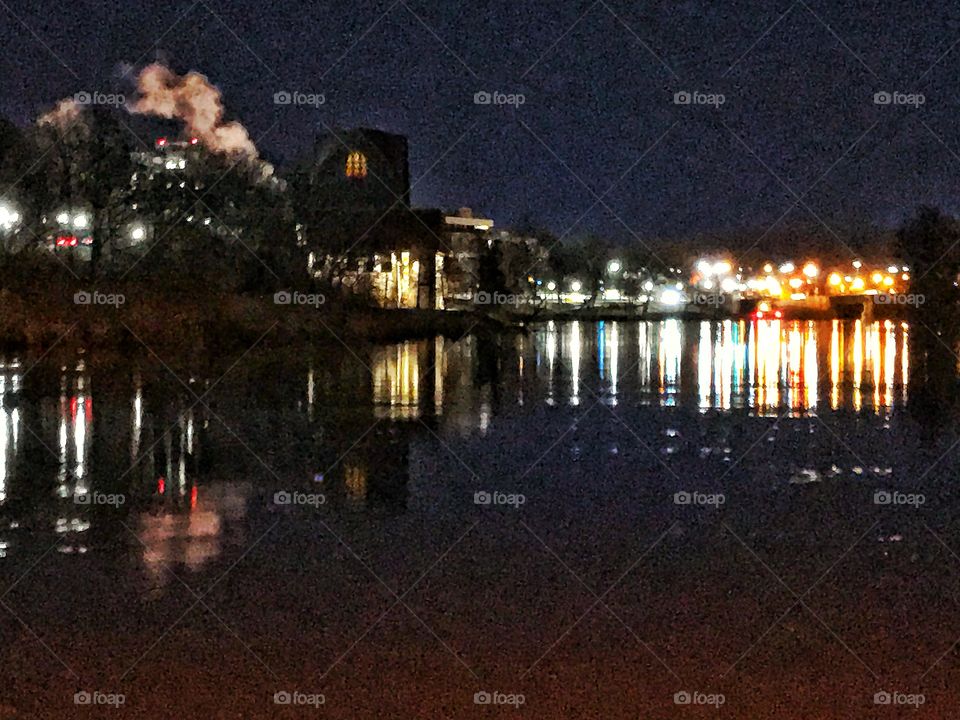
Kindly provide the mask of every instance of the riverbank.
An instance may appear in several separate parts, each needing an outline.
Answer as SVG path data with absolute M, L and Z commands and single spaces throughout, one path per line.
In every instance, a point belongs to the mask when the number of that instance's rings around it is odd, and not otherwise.
M 853 320 L 907 320 L 907 308 L 903 305 L 871 302 L 869 298 L 849 299 L 844 297 L 842 302 L 819 303 L 787 302 L 772 305 L 768 311 L 758 313 L 758 301 L 745 301 L 715 305 L 693 305 L 677 306 L 620 304 L 604 305 L 568 305 L 556 304 L 531 307 L 516 306 L 508 311 L 501 312 L 499 316 L 510 322 L 553 321 L 579 320 L 592 322 L 603 321 L 649 321 L 656 322 L 671 319 L 685 321 L 705 321 L 759 319 L 778 319 L 786 321 Z
M 101 291 L 21 292 L 0 289 L 0 347 L 8 352 L 27 351 L 44 354 L 58 348 L 70 350 L 79 348 L 124 354 L 143 345 L 158 355 L 226 356 L 256 345 L 267 348 L 390 342 L 442 336 L 457 338 L 470 333 L 496 332 L 504 327 L 501 322 L 482 314 L 460 311 L 385 309 L 328 302 L 319 294 L 287 293 L 285 297 L 187 292 L 161 292 L 139 288 L 113 288 Z

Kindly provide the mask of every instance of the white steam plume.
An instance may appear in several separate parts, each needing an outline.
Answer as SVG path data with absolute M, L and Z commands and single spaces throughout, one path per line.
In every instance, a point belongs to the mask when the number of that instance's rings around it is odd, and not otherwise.
M 175 118 L 183 121 L 189 134 L 198 138 L 203 145 L 212 151 L 227 154 L 240 154 L 254 161 L 258 156 L 258 152 L 246 129 L 238 122 L 223 122 L 224 109 L 220 90 L 210 83 L 206 77 L 194 71 L 180 76 L 162 64 L 156 63 L 144 68 L 138 78 L 138 99 L 127 108 L 132 112 L 171 119 Z

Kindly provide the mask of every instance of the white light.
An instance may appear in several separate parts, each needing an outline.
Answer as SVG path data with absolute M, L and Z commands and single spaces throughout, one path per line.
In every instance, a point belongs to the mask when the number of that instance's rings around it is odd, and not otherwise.
M 78 213 L 74 218 L 73 222 L 76 229 L 86 229 L 88 225 L 88 218 L 86 214 L 82 213 Z
M 679 291 L 674 289 L 669 288 L 662 291 L 660 295 L 660 302 L 665 305 L 669 305 L 673 306 L 681 304 L 683 297 Z
M 726 261 L 719 261 L 713 266 L 713 270 L 715 274 L 720 275 L 725 275 L 731 272 L 732 268 L 731 264 Z
M 779 271 L 785 274 L 793 272 L 795 270 L 795 266 L 792 262 L 788 262 L 783 264 L 779 267 Z
M 614 259 L 609 262 L 608 267 L 608 271 L 611 273 L 618 273 L 622 268 L 622 263 L 618 260 Z
M 709 280 L 704 280 L 701 284 L 702 288 L 706 290 L 712 290 L 714 286 L 714 285 L 713 281 Z
M 549 281 L 547 284 L 547 289 L 552 292 L 556 290 L 556 283 L 553 281 Z
M 19 214 L 6 205 L 0 205 L 0 227 L 8 230 L 18 223 L 20 218 Z
M 899 269 L 896 265 L 892 265 L 887 268 L 888 273 L 895 274 L 899 273 Z
M 135 226 L 131 231 L 131 238 L 136 241 L 144 240 L 145 236 L 145 229 L 141 226 Z
M 736 290 L 738 285 L 736 281 L 732 278 L 728 277 L 723 279 L 721 283 L 721 290 L 726 293 L 731 293 Z
M 652 281 L 648 280 L 643 285 L 643 289 L 648 292 L 652 291 L 654 286 L 654 284 Z
M 582 283 L 578 280 L 574 280 L 571 284 L 571 288 L 573 292 L 580 292 L 580 291 L 582 287 Z
M 65 212 L 60 212 L 56 217 L 56 221 L 61 225 L 65 225 L 69 223 L 70 217 L 69 219 L 69 214 Z
M 862 262 L 859 260 L 854 260 L 852 264 L 854 268 L 859 269 L 862 267 Z
M 701 260 L 696 263 L 696 268 L 699 273 L 704 276 L 708 276 L 712 274 L 712 265 L 706 260 Z

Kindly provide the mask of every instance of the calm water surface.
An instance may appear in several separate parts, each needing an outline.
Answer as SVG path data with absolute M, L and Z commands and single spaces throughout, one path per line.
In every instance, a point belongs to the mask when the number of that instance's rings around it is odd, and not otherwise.
M 472 701 L 479 690 L 525 694 L 524 711 L 536 717 L 680 717 L 675 692 L 723 693 L 730 717 L 863 717 L 875 711 L 874 692 L 923 691 L 929 717 L 950 717 L 960 626 L 953 428 L 928 428 L 902 412 L 910 391 L 909 328 L 897 322 L 665 322 L 548 323 L 496 338 L 435 339 L 345 349 L 338 342 L 300 354 L 250 352 L 210 369 L 144 357 L 105 369 L 90 355 L 61 360 L 8 357 L 0 375 L 0 611 L 0 716 L 75 717 L 75 691 L 123 692 L 128 700 L 115 716 L 153 717 L 158 707 L 185 717 L 294 717 L 309 710 L 274 705 L 276 691 L 324 694 L 324 713 L 337 717 L 458 717 L 492 712 Z

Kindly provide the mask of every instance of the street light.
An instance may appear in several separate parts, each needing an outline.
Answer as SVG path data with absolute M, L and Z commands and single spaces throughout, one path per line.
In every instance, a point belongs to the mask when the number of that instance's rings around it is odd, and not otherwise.
M 145 238 L 146 234 L 145 228 L 141 225 L 136 225 L 131 229 L 130 236 L 132 240 L 137 241 L 141 241 Z
M 622 264 L 620 260 L 616 259 L 612 259 L 608 264 L 607 269 L 610 274 L 614 274 L 620 272 L 622 268 Z
M 779 268 L 780 273 L 785 274 L 789 274 L 795 270 L 795 266 L 793 262 L 789 262 L 782 264 Z
M 2 204 L 4 205 L 0 205 L 0 229 L 7 231 L 11 230 L 20 220 L 20 216 L 18 212 L 8 205 Z
M 803 270 L 803 274 L 807 277 L 811 279 L 815 278 L 819 273 L 819 269 L 815 263 L 809 262 L 804 266 Z
M 582 284 L 579 280 L 575 280 L 571 282 L 571 288 L 574 293 L 579 292 L 582 288 Z

